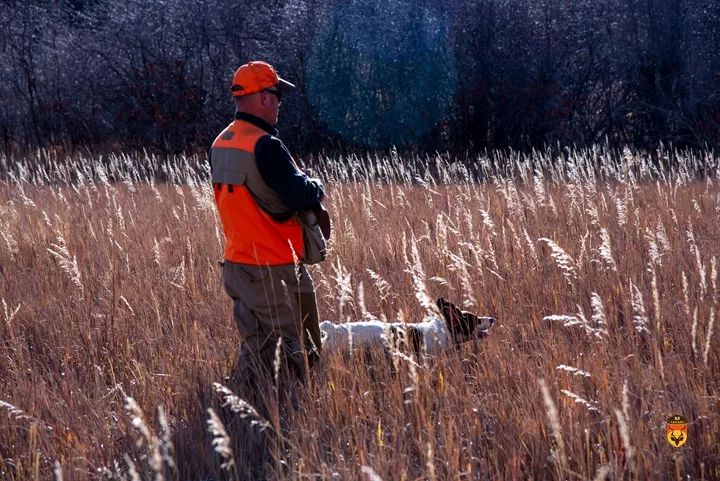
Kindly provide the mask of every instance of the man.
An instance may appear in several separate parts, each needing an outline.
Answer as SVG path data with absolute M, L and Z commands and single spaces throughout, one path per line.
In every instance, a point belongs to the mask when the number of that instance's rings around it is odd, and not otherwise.
M 299 170 L 275 128 L 283 94 L 295 90 L 295 85 L 279 77 L 272 65 L 256 60 L 239 67 L 233 77 L 231 91 L 236 107 L 235 119 L 215 140 L 209 153 L 215 198 L 226 241 L 224 256 L 223 275 L 225 290 L 233 301 L 233 317 L 243 342 L 230 378 L 252 384 L 259 368 L 266 374 L 275 374 L 278 343 L 283 362 L 291 377 L 303 380 L 307 369 L 318 359 L 320 348 L 320 336 L 317 307 L 312 280 L 302 261 L 303 233 L 294 215 L 298 210 L 314 208 L 323 198 L 324 190 L 320 181 L 309 177 Z

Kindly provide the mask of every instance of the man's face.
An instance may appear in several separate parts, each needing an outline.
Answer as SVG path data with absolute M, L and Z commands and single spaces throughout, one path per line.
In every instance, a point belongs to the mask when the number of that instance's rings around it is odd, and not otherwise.
M 260 92 L 261 98 L 261 105 L 263 106 L 264 120 L 273 126 L 277 124 L 278 120 L 278 116 L 282 93 L 275 87 L 272 87 Z

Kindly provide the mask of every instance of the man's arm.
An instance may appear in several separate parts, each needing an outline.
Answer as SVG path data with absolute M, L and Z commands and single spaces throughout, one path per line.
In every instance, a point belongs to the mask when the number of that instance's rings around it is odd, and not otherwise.
M 269 135 L 258 140 L 255 149 L 255 155 L 258 169 L 263 179 L 270 188 L 277 192 L 284 204 L 292 211 L 311 208 L 323 199 L 324 191 L 323 184 L 317 179 L 311 179 L 297 168 L 289 152 L 281 140 Z

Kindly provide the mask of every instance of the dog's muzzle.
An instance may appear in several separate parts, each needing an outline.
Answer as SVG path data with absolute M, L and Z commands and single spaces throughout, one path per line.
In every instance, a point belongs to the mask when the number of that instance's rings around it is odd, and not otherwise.
M 475 336 L 478 338 L 483 338 L 489 336 L 489 331 L 491 327 L 495 324 L 497 318 L 491 317 L 479 317 L 479 321 L 477 326 L 475 330 Z

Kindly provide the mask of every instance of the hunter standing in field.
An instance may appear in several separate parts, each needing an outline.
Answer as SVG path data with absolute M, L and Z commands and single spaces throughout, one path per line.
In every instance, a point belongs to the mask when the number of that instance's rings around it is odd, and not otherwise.
M 218 135 L 211 148 L 210 159 L 215 199 L 226 241 L 223 268 L 224 288 L 233 301 L 233 317 L 242 339 L 239 353 L 230 380 L 253 385 L 258 379 L 258 373 L 272 376 L 279 340 L 284 364 L 290 378 L 303 380 L 308 366 L 312 366 L 319 356 L 320 338 L 317 307 L 313 284 L 305 265 L 303 225 L 297 213 L 318 207 L 325 193 L 320 180 L 310 178 L 299 169 L 275 128 L 283 95 L 295 90 L 295 85 L 279 77 L 272 65 L 255 60 L 239 67 L 233 76 L 231 91 L 236 107 L 235 120 Z

